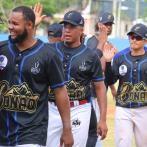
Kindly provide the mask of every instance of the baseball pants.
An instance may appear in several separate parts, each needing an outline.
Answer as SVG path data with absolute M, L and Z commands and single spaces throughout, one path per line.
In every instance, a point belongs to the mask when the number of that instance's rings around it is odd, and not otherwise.
M 97 98 L 96 97 L 92 97 L 93 107 L 95 111 L 97 119 L 97 124 L 99 121 L 100 117 L 100 113 L 99 106 L 97 100 Z M 94 147 L 102 147 L 103 145 L 101 139 L 100 141 L 101 137 L 102 136 L 98 136 L 96 146 Z
M 1 146 L 0 144 L 0 147 L 45 147 L 37 144 L 24 144 L 26 145 L 22 145 L 12 146 Z
M 137 147 L 147 147 L 147 106 L 135 108 L 128 108 L 118 107 L 117 105 L 115 113 L 115 137 L 116 147 L 132 147 L 133 139 L 133 133 L 134 131 L 135 138 L 135 142 Z
M 74 144 L 73 147 L 85 147 L 86 145 L 88 134 L 90 120 L 91 110 L 91 104 L 89 103 L 85 103 L 87 104 L 79 105 L 75 106 L 70 108 L 71 116 L 71 123 L 73 136 L 74 140 Z M 63 131 L 63 127 L 62 122 L 57 106 L 54 105 L 54 103 L 49 103 L 49 116 L 48 131 L 46 147 L 59 147 L 60 145 L 60 138 Z

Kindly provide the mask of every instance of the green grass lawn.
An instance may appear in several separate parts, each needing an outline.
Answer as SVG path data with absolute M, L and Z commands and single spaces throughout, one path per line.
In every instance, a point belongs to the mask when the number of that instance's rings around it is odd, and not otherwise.
M 108 130 L 107 137 L 103 142 L 103 147 L 115 147 L 116 146 L 115 143 L 115 120 L 116 119 L 107 117 L 107 122 Z M 107 95 L 108 101 L 108 105 L 113 105 L 111 106 L 115 105 L 115 101 L 113 101 L 113 100 L 110 89 L 108 89 Z M 132 147 L 137 147 L 135 145 L 135 141 L 133 136 L 133 143 Z

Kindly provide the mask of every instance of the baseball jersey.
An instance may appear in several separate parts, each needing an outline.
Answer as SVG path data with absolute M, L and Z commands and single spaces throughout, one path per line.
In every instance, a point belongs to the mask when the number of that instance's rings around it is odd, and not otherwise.
M 8 40 L 0 43 L 0 120 L 0 145 L 7 146 L 12 146 L 24 144 L 34 144 L 45 145 L 47 137 L 48 113 L 48 86 L 55 88 L 64 85 L 64 76 L 61 59 L 57 52 L 53 49 L 45 44 L 40 39 L 31 47 L 21 52 L 19 50 L 15 44 L 11 44 Z
M 145 50 L 145 54 L 140 56 L 132 56 L 130 52 L 121 55 L 117 57 L 114 61 L 113 68 L 112 66 L 113 75 L 109 72 L 107 70 L 106 75 L 106 79 L 108 84 L 109 84 L 113 81 L 111 79 L 115 80 L 116 82 L 118 78 L 119 80 L 119 84 L 116 99 L 116 106 L 118 106 L 130 108 L 138 107 L 147 105 L 147 62 L 147 53 Z M 111 63 L 109 62 L 110 63 L 107 62 L 106 66 L 111 68 Z
M 69 48 L 64 45 L 64 42 L 60 42 L 55 44 L 49 44 L 52 46 L 57 50 L 61 57 L 63 66 L 66 84 L 66 86 L 69 98 L 70 101 L 79 100 L 79 101 L 83 100 L 87 99 L 86 100 L 90 101 L 91 96 L 90 89 L 89 85 L 91 80 L 96 82 L 101 81 L 103 81 L 104 78 L 103 77 L 100 59 L 99 58 L 96 52 L 95 52 L 88 48 L 83 44 L 75 48 Z M 50 101 L 54 102 L 55 100 L 54 95 L 52 90 L 50 88 L 49 97 L 49 101 Z

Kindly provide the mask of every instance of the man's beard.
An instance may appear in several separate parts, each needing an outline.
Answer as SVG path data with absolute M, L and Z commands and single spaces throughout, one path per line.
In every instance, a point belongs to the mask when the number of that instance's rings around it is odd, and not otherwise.
M 69 46 L 73 44 L 73 42 L 66 42 L 65 40 L 65 44 Z
M 27 29 L 25 27 L 23 34 L 16 37 L 17 38 L 12 39 L 11 36 L 10 34 L 9 36 L 9 41 L 12 43 L 20 43 L 24 41 L 28 35 Z

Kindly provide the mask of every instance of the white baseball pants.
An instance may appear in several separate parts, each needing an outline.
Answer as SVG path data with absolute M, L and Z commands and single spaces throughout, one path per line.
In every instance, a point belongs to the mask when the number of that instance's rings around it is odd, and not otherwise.
M 135 138 L 135 142 L 137 147 L 147 147 L 147 106 L 136 108 L 128 108 L 118 107 L 117 105 L 115 113 L 115 137 L 116 147 L 132 147 L 133 138 L 132 137 L 134 131 Z
M 89 126 L 91 113 L 91 104 L 89 103 L 85 103 L 87 104 L 79 105 L 75 106 L 70 108 L 71 112 L 71 121 L 72 131 L 74 139 L 74 143 L 73 147 L 85 147 L 87 142 Z M 54 105 L 54 103 L 49 103 L 49 116 L 48 131 L 46 147 L 59 147 L 60 145 L 60 138 L 63 131 L 63 127 L 62 122 L 57 106 Z

